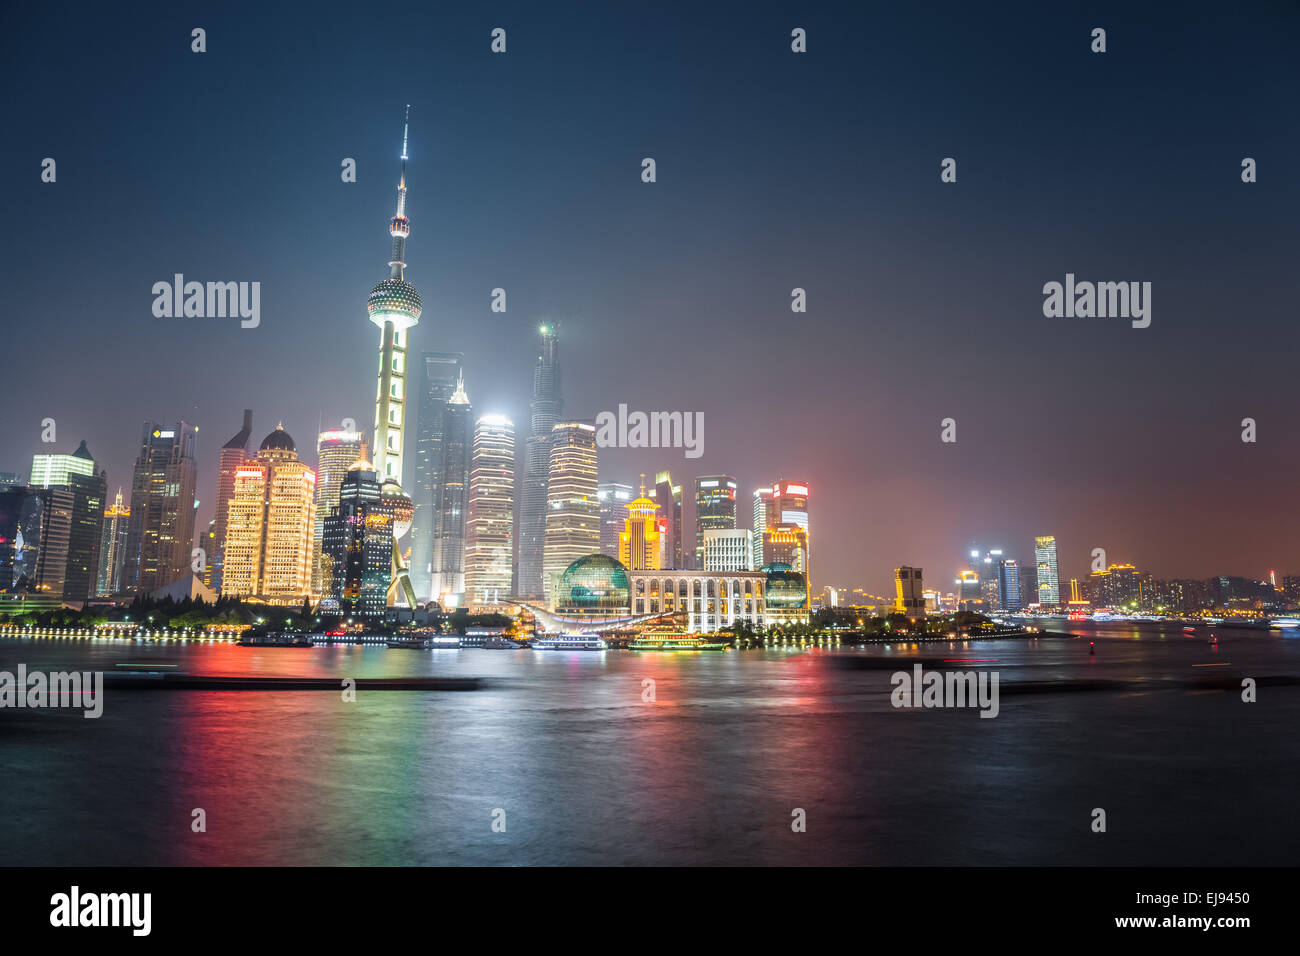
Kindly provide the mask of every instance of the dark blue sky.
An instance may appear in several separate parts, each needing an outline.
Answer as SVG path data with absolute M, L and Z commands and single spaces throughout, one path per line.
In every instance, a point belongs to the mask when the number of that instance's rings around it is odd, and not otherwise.
M 463 350 L 475 410 L 505 412 L 524 428 L 538 320 L 562 319 L 566 413 L 585 418 L 618 406 L 705 412 L 705 456 L 603 450 L 602 479 L 635 481 L 638 472 L 734 473 L 744 494 L 781 476 L 810 482 L 815 582 L 886 589 L 893 566 L 914 562 L 943 584 L 972 542 L 1029 560 L 1033 534 L 1057 534 L 1064 576 L 1082 574 L 1094 546 L 1167 577 L 1300 572 L 1300 529 L 1291 488 L 1300 459 L 1293 395 L 1300 189 L 1294 171 L 1300 4 L 1279 1 L 1248 4 L 933 4 L 900 11 L 845 4 L 495 4 L 490 7 L 329 5 L 8 5 L 0 15 L 0 79 L 4 80 L 0 255 L 7 402 L 0 424 L 0 470 L 27 470 L 45 416 L 57 419 L 62 451 L 85 438 L 116 486 L 126 486 L 142 420 L 187 418 L 200 426 L 202 524 L 211 513 L 216 451 L 252 406 L 258 438 L 280 421 L 310 453 L 318 421 L 372 421 L 376 332 L 363 313 L 366 293 L 386 272 L 404 103 L 411 102 L 408 274 L 425 301 L 411 350 Z M 1153 323 L 1142 331 L 1120 320 L 1043 318 L 1041 287 L 1070 271 L 1083 279 L 1152 281 Z M 153 317 L 151 286 L 179 271 L 191 279 L 261 281 L 263 323 Z M 1240 182 L 1241 157 L 1257 158 L 1259 183 Z M 507 288 L 509 312 L 489 312 L 489 291 Z M 792 287 L 808 289 L 809 312 L 790 313 Z M 958 183 L 939 182 L 939 161 L 957 158 Z M 493 27 L 508 30 L 508 53 L 488 52 Z M 1258 419 L 1259 443 L 1239 441 L 1244 416 Z M 794 26 L 808 30 L 808 54 L 789 52 Z M 942 418 L 958 420 L 957 444 L 939 443 Z M 639 181 L 643 156 L 657 159 L 658 183 Z M 340 183 L 342 158 L 357 159 L 359 182 Z M 43 157 L 57 159 L 58 183 L 39 182 Z M 1089 52 L 1094 26 L 1107 29 L 1108 53 Z M 190 53 L 192 27 L 207 29 L 207 53 Z

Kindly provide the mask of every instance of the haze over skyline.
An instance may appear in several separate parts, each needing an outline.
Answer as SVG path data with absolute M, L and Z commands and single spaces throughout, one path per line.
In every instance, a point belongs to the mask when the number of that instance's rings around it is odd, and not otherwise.
M 1293 103 L 1298 15 L 1280 5 L 1233 15 L 1192 3 L 1174 21 L 1110 6 L 1055 13 L 1025 2 L 992 11 L 793 11 L 771 3 L 552 13 L 521 3 L 480 14 L 410 9 L 400 25 L 327 4 L 312 18 L 255 7 L 106 9 L 61 20 L 21 6 L 0 13 L 5 128 L 27 132 L 1 156 L 7 227 L 0 238 L 0 284 L 8 310 L 7 412 L 0 421 L 0 471 L 28 471 L 33 453 L 73 451 L 82 438 L 108 472 L 109 494 L 127 488 L 143 420 L 199 425 L 199 530 L 212 515 L 217 450 L 254 408 L 253 446 L 280 421 L 313 461 L 316 430 L 351 416 L 370 437 L 376 344 L 364 297 L 386 273 L 403 107 L 411 105 L 408 272 L 425 305 L 410 351 L 464 351 L 466 388 L 476 413 L 503 412 L 525 436 L 538 323 L 559 319 L 566 417 L 593 419 L 607 409 L 703 411 L 705 453 L 601 449 L 600 480 L 629 482 L 667 468 L 689 499 L 695 475 L 726 473 L 739 479 L 741 524 L 748 527 L 752 490 L 781 477 L 809 482 L 814 583 L 885 588 L 899 563 L 925 567 L 927 584 L 944 588 L 972 544 L 1032 564 L 1034 535 L 1057 536 L 1062 580 L 1086 575 L 1093 547 L 1166 578 L 1300 573 L 1300 519 L 1289 506 L 1287 479 L 1300 465 L 1300 423 L 1287 414 L 1298 295 Z M 1145 330 L 1116 319 L 1044 319 L 1041 287 L 1070 273 L 1087 280 L 1151 281 L 1153 323 Z M 243 330 L 236 319 L 155 319 L 150 288 L 178 273 L 199 281 L 261 281 L 261 326 Z M 1107 28 L 1108 53 L 1089 53 L 1089 30 Z M 808 29 L 809 53 L 790 53 L 792 27 Z M 508 29 L 508 53 L 489 53 L 490 30 Z M 190 53 L 191 27 L 207 29 L 208 53 Z M 958 182 L 940 183 L 940 160 L 957 158 Z M 807 289 L 808 313 L 790 312 L 791 288 Z M 1240 161 L 1258 160 L 1259 182 L 1242 184 Z M 357 159 L 358 182 L 339 181 L 342 158 Z M 57 159 L 57 183 L 40 182 L 40 161 Z M 940 443 L 940 421 L 957 420 L 957 443 Z M 1259 442 L 1241 442 L 1242 418 L 1258 421 Z M 640 182 L 644 156 L 656 158 L 658 182 Z M 45 417 L 57 420 L 57 444 L 39 442 Z M 495 287 L 507 289 L 508 312 L 489 311 Z M 363 56 L 368 69 L 337 69 Z

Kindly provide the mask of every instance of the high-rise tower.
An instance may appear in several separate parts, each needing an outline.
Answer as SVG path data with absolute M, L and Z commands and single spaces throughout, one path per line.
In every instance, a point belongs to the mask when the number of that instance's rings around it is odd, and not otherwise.
M 127 548 L 123 573 L 123 590 L 130 593 L 148 594 L 182 579 L 188 581 L 192 575 L 192 552 L 194 533 L 197 428 L 182 421 L 169 430 L 154 422 L 144 423 L 139 452 L 134 462 Z
M 466 504 L 470 474 L 470 462 L 474 430 L 471 406 L 465 390 L 462 375 L 457 384 L 457 388 L 445 407 L 438 497 L 437 526 L 432 565 L 432 596 L 445 609 L 458 606 L 464 591 L 464 563 Z
M 706 531 L 716 529 L 735 530 L 737 523 L 736 479 L 726 475 L 696 477 L 695 509 L 696 515 L 695 569 L 704 569 L 704 543 Z
M 523 487 L 521 498 L 518 572 L 515 584 L 516 594 L 526 597 L 539 597 L 544 593 L 543 576 L 551 445 L 554 426 L 559 422 L 563 404 L 561 389 L 561 373 L 558 355 L 558 328 L 554 325 L 542 325 L 539 330 L 541 341 L 541 352 L 534 370 L 533 394 L 530 403 L 530 436 L 527 440 Z
M 512 585 L 513 520 L 515 483 L 515 439 L 513 423 L 500 415 L 486 415 L 478 419 L 475 430 L 466 524 L 464 568 L 466 598 L 470 606 L 492 606 L 510 594 Z
M 404 246 L 410 230 L 406 212 L 406 189 L 407 133 L 409 122 L 409 103 L 403 136 L 401 177 L 399 183 L 396 215 L 390 221 L 390 233 L 393 240 L 390 276 L 372 289 L 367 302 L 369 318 L 381 331 L 374 443 L 374 463 L 377 476 L 385 487 L 384 496 L 394 505 L 393 550 L 393 569 L 388 598 L 393 601 L 400 589 L 411 607 L 417 604 L 401 552 L 399 540 L 410 529 L 413 509 L 410 498 L 401 489 L 404 456 L 407 332 L 418 323 L 422 308 L 419 293 L 404 278 Z
M 600 539 L 600 520 L 597 493 L 597 451 L 595 426 L 584 422 L 565 422 L 554 425 L 550 449 L 547 508 L 544 541 L 544 593 L 549 601 L 555 580 L 575 560 L 598 552 Z
M 432 585 L 435 540 L 437 536 L 445 417 L 445 411 L 463 371 L 464 354 L 457 352 L 424 352 L 420 355 L 416 429 L 414 448 L 414 486 L 411 490 L 414 506 L 414 519 L 410 534 L 411 557 L 410 562 L 412 580 L 418 601 L 426 601 L 436 597 Z
M 323 578 L 325 555 L 323 544 L 324 522 L 338 504 L 341 485 L 350 468 L 357 460 L 365 457 L 364 441 L 360 433 L 347 428 L 345 422 L 345 427 L 319 432 L 317 442 L 317 473 L 313 537 L 312 594 L 319 597 L 326 593 Z
M 251 434 L 252 420 L 252 409 L 244 409 L 242 428 L 224 444 L 219 453 L 217 490 L 212 539 L 213 545 L 212 552 L 205 557 L 211 569 L 210 581 L 213 589 L 219 594 L 222 586 L 223 552 L 227 529 L 229 503 L 234 491 L 235 472 L 248 456 L 247 446 Z

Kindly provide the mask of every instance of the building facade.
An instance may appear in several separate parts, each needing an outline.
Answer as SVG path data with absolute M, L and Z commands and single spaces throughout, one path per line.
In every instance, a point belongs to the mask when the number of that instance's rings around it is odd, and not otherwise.
M 704 551 L 705 532 L 712 529 L 733 530 L 737 527 L 737 506 L 736 495 L 737 483 L 734 477 L 723 475 L 697 477 L 695 483 L 695 504 L 696 522 L 695 559 L 693 567 L 706 570 Z
M 323 567 L 324 550 L 323 545 L 324 521 L 338 504 L 342 482 L 353 464 L 365 458 L 364 440 L 360 432 L 344 428 L 319 432 L 317 441 L 316 496 L 314 510 L 312 580 L 311 590 L 314 596 L 322 596 L 324 592 Z
M 130 513 L 123 500 L 122 491 L 119 487 L 112 506 L 104 512 L 101 537 L 100 560 L 96 591 L 97 596 L 108 596 L 122 591 L 122 571 L 126 550 L 127 536 Z
M 662 567 L 663 553 L 659 524 L 657 503 L 643 494 L 628 504 L 624 531 L 620 533 L 617 555 L 620 562 L 630 571 L 657 570 Z
M 922 568 L 904 566 L 896 569 L 895 575 L 896 598 L 894 612 L 906 615 L 909 619 L 914 621 L 925 617 L 926 611 Z
M 220 593 L 222 577 L 223 557 L 229 503 L 234 490 L 235 472 L 248 456 L 248 443 L 251 436 L 252 422 L 252 409 L 244 409 L 242 427 L 222 447 L 219 452 L 216 502 L 210 540 L 212 547 L 207 551 L 206 564 L 210 571 L 207 580 L 216 592 Z
M 464 390 L 463 375 L 443 411 L 442 459 L 439 470 L 438 507 L 435 516 L 435 531 L 431 578 L 431 595 L 445 609 L 459 606 L 465 590 L 464 564 L 466 514 L 474 431 L 472 407 Z
M 600 510 L 601 530 L 600 553 L 610 556 L 617 556 L 619 552 L 619 537 L 624 532 L 628 513 L 628 504 L 636 497 L 635 490 L 631 485 L 615 482 L 603 482 L 598 484 L 597 494 Z
M 323 523 L 322 544 L 325 558 L 321 565 L 322 609 L 339 613 L 345 617 L 380 618 L 386 612 L 392 562 L 394 512 L 390 502 L 382 497 L 381 486 L 373 465 L 366 460 L 357 460 L 349 468 L 339 486 L 339 499 Z
M 705 530 L 704 536 L 702 565 L 705 571 L 710 572 L 753 571 L 753 550 L 751 533 L 745 529 L 728 529 L 718 528 Z
M 1035 561 L 1037 572 L 1037 584 L 1038 604 L 1045 606 L 1055 606 L 1061 603 L 1056 539 L 1052 536 L 1038 536 L 1035 540 Z
M 411 533 L 411 564 L 413 583 L 418 599 L 426 602 L 436 597 L 433 587 L 433 569 L 443 454 L 444 416 L 447 404 L 456 391 L 457 383 L 462 380 L 464 356 L 461 352 L 424 352 L 421 356 L 415 453 L 413 504 L 414 515 Z
M 530 405 L 530 434 L 526 444 L 520 508 L 520 526 L 515 587 L 518 596 L 537 598 L 546 591 L 545 577 L 551 443 L 555 426 L 559 423 L 563 407 L 561 368 L 559 359 L 558 326 L 544 325 L 539 328 L 541 350 L 534 370 L 533 389 Z

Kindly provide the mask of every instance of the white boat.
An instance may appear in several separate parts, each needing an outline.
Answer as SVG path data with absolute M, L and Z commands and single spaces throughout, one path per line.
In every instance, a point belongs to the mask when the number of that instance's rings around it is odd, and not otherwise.
M 602 638 L 581 634 L 563 634 L 557 636 L 540 638 L 533 641 L 531 645 L 534 649 L 544 650 L 595 651 L 607 649 L 608 645 Z

